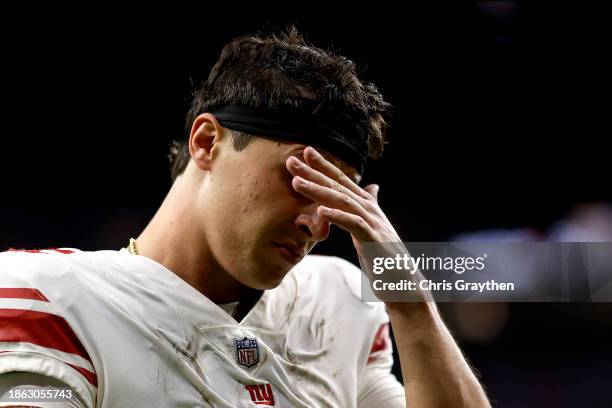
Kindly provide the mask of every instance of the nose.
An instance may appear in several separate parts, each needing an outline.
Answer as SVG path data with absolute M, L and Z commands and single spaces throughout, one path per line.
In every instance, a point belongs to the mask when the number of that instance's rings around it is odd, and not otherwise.
M 330 228 L 330 223 L 319 216 L 317 212 L 318 204 L 314 203 L 307 207 L 296 217 L 295 222 L 296 227 L 304 233 L 307 239 L 319 242 L 325 240 L 329 236 Z

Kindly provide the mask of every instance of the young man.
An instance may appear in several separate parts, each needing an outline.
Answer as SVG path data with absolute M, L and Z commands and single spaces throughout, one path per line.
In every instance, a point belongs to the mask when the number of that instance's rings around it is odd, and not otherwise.
M 388 105 L 373 85 L 358 80 L 352 61 L 308 45 L 294 30 L 280 37 L 241 37 L 227 44 L 205 83 L 196 94 L 187 120 L 188 138 L 174 144 L 171 157 L 174 182 L 163 204 L 141 235 L 121 251 L 86 252 L 68 249 L 26 252 L 14 251 L 0 255 L 2 278 L 0 282 L 0 373 L 4 373 L 5 394 L 27 384 L 30 390 L 62 384 L 73 394 L 64 400 L 66 406 L 109 407 L 248 407 L 260 405 L 283 407 L 313 407 L 488 406 L 487 397 L 440 318 L 433 302 L 393 303 L 367 303 L 360 301 L 360 270 L 341 258 L 307 255 L 316 243 L 327 238 L 332 223 L 349 232 L 359 256 L 363 242 L 401 242 L 377 202 L 378 186 L 358 186 L 366 157 L 379 158 L 384 142 Z M 390 372 L 392 356 L 388 330 L 389 319 L 396 335 L 405 386 L 401 386 Z

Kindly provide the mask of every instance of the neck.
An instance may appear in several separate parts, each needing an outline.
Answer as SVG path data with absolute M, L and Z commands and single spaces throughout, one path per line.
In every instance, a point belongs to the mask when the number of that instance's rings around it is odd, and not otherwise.
M 205 237 L 204 229 L 197 214 L 193 211 L 194 206 L 189 204 L 196 195 L 197 187 L 185 177 L 179 176 L 173 185 L 156 214 L 141 234 L 137 237 L 137 244 L 139 255 L 145 256 L 161 264 L 184 280 L 215 303 L 225 303 L 243 300 L 252 298 L 257 291 L 242 284 L 225 271 L 219 264 L 210 250 Z

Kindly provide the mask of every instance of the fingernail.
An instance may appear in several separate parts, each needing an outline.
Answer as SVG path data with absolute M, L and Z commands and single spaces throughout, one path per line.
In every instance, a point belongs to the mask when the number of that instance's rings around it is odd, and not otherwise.
M 298 182 L 297 180 L 298 185 L 302 187 L 306 187 L 307 185 L 307 184 L 306 180 L 299 178 L 298 177 Z

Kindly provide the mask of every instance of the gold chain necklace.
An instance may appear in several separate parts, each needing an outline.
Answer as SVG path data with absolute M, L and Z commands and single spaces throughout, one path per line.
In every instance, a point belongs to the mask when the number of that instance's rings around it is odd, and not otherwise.
M 129 241 L 129 243 L 127 248 L 129 252 L 133 255 L 139 255 L 136 245 L 136 241 L 134 238 L 130 238 Z

